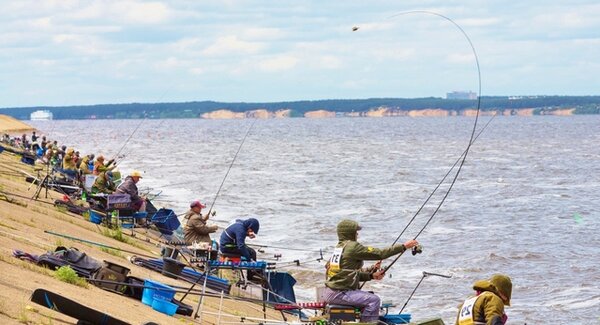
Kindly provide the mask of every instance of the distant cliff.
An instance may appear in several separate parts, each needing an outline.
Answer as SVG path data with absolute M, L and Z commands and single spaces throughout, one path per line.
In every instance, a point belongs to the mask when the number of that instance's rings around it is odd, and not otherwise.
M 383 98 L 344 100 L 324 100 L 266 103 L 227 103 L 208 101 L 177 103 L 138 103 L 59 107 L 43 107 L 1 108 L 0 113 L 24 120 L 28 119 L 31 112 L 41 109 L 51 110 L 55 119 L 113 119 L 136 118 L 203 118 L 207 119 L 242 118 L 279 118 L 292 117 L 325 118 L 344 116 L 353 117 L 373 117 L 396 116 L 422 117 L 439 116 L 472 116 L 476 111 L 478 100 L 459 100 L 430 97 L 409 99 L 401 98 Z M 508 116 L 555 115 L 600 114 L 600 96 L 523 96 L 517 97 L 500 96 L 496 97 L 481 97 L 481 114 L 498 114 Z

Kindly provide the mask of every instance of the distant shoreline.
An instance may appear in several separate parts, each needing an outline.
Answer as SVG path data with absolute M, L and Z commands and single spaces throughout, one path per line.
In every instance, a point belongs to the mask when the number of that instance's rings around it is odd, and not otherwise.
M 591 114 L 600 114 L 600 96 L 504 96 L 502 97 L 482 97 L 480 101 L 473 99 L 414 98 L 331 99 L 325 100 L 282 102 L 252 103 L 239 102 L 235 103 L 208 101 L 201 101 L 177 103 L 136 103 L 89 105 L 54 107 L 45 106 L 14 108 L 0 108 L 0 113 L 22 120 L 28 120 L 33 112 L 40 110 L 49 111 L 56 120 L 71 119 L 125 119 L 148 118 L 154 119 L 173 118 L 233 119 L 238 118 L 290 118 L 299 117 L 312 118 L 401 116 L 418 117 L 473 116 L 479 106 L 482 115 L 524 116 L 543 115 L 554 115 L 561 116 Z

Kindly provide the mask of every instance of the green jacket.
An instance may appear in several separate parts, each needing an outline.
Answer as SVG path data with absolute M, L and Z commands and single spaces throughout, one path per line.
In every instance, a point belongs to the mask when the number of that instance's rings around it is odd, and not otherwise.
M 89 166 L 88 166 L 90 158 L 87 156 L 86 156 L 80 161 L 79 165 L 79 169 L 81 174 L 84 175 L 91 174 L 91 171 L 89 170 Z
M 331 259 L 327 266 L 327 279 L 325 285 L 331 289 L 336 290 L 358 290 L 361 281 L 367 281 L 371 280 L 371 270 L 362 268 L 365 260 L 382 260 L 405 251 L 406 249 L 403 244 L 398 244 L 382 249 L 362 245 L 356 241 L 356 233 L 359 227 L 355 221 L 345 220 L 338 224 L 338 237 L 339 241 L 336 248 L 343 248 L 338 268 Z
M 99 174 L 95 180 L 94 184 L 92 186 L 92 192 L 95 193 L 101 193 L 110 194 L 114 192 L 115 190 L 115 184 L 106 176 L 106 172 L 103 172 Z
M 66 154 L 63 159 L 63 169 L 66 170 L 71 170 L 75 171 L 76 169 L 74 158 L 75 157 L 71 154 Z

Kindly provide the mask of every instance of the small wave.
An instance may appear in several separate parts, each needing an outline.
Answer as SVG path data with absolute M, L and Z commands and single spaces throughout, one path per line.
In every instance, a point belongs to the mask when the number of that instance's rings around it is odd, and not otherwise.
M 486 260 L 493 261 L 505 261 L 509 260 L 509 259 L 505 257 L 495 253 L 491 253 L 487 256 Z
M 312 207 L 312 205 L 307 203 L 299 203 L 286 201 L 288 205 L 302 207 Z
M 518 254 L 510 257 L 511 259 L 522 260 L 536 260 L 543 259 L 544 255 L 528 252 L 523 254 Z

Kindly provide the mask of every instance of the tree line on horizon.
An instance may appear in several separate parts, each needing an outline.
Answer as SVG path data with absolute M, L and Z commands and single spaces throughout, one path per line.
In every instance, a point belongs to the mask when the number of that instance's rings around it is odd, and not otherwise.
M 232 103 L 209 101 L 201 101 L 174 103 L 142 103 L 108 104 L 51 107 L 45 106 L 13 108 L 0 108 L 0 114 L 4 114 L 23 120 L 29 119 L 32 112 L 39 110 L 50 110 L 53 114 L 54 119 L 86 119 L 95 118 L 99 119 L 116 118 L 120 119 L 131 118 L 196 118 L 202 114 L 222 109 L 234 112 L 243 112 L 260 109 L 265 109 L 272 112 L 279 110 L 290 109 L 292 117 L 302 117 L 307 111 L 324 110 L 343 113 L 358 112 L 366 112 L 382 107 L 400 110 L 440 109 L 445 110 L 460 111 L 477 108 L 477 100 L 457 99 L 446 99 L 435 97 L 426 98 L 384 98 L 311 100 L 267 103 L 248 103 L 244 102 Z M 481 107 L 482 111 L 496 110 L 533 108 L 538 112 L 568 108 L 575 108 L 575 114 L 600 114 L 600 96 L 525 96 L 519 97 L 497 96 L 482 96 L 481 101 Z

